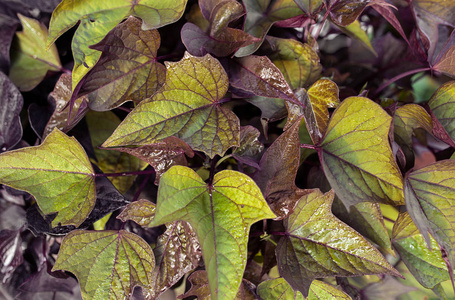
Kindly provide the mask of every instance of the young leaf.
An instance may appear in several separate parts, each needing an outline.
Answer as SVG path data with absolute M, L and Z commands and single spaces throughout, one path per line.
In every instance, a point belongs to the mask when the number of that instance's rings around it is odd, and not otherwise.
M 173 63 L 166 62 L 167 74 L 165 85 L 152 98 L 141 102 L 127 117 L 103 145 L 103 147 L 108 147 L 130 145 L 145 145 L 159 142 L 170 136 L 175 136 L 186 142 L 195 150 L 200 150 L 213 157 L 218 153 L 221 157 L 229 147 L 238 145 L 240 125 L 237 116 L 230 110 L 220 107 L 220 102 L 228 89 L 228 78 L 222 66 L 216 59 L 209 55 L 199 58 L 186 53 L 181 61 Z
M 149 245 L 140 237 L 135 234 L 123 230 L 117 231 L 96 231 L 74 230 L 64 238 L 52 271 L 65 270 L 74 274 L 78 278 L 83 299 L 129 299 L 134 287 L 138 285 L 149 287 L 152 279 L 151 275 L 155 265 L 154 255 Z
M 455 208 L 455 160 L 442 160 L 407 174 L 405 182 L 404 191 L 407 209 L 414 222 L 423 236 L 428 246 L 431 245 L 430 234 L 432 235 L 442 249 L 446 250 L 451 267 L 455 266 L 455 218 L 452 212 Z M 453 268 L 448 271 L 453 273 Z
M 294 291 L 291 286 L 287 283 L 285 279 L 280 277 L 275 279 L 267 280 L 260 283 L 257 288 L 257 292 L 261 299 L 266 300 L 285 300 L 290 299 L 299 300 L 303 300 L 305 299 L 302 294 L 298 291 Z
M 0 105 L 2 108 L 0 111 L 0 153 L 10 149 L 16 145 L 22 139 L 22 126 L 20 120 L 20 115 L 23 105 L 23 98 L 21 93 L 4 73 L 0 71 Z
M 73 138 L 69 137 L 56 128 L 39 146 L 24 148 L 0 154 L 0 183 L 28 192 L 34 196 L 40 208 L 44 214 L 58 213 L 52 222 L 52 226 L 63 225 L 72 225 L 79 226 L 86 218 L 94 207 L 95 199 L 94 171 L 81 145 Z
M 262 157 L 259 164 L 260 170 L 254 175 L 254 180 L 258 185 L 270 206 L 274 212 L 281 219 L 287 217 L 293 210 L 302 193 L 297 187 L 295 183 L 295 179 L 299 165 L 300 154 L 299 131 L 300 120 L 297 120 L 294 124 L 275 140 L 273 144 L 269 147 Z
M 306 88 L 317 80 L 321 74 L 322 68 L 320 63 L 318 54 L 313 50 L 309 44 L 304 44 L 292 39 L 284 39 L 271 37 L 267 37 L 267 41 L 271 44 L 272 48 L 275 52 L 270 56 L 271 61 L 278 67 L 286 80 L 289 84 L 292 90 L 303 87 Z
M 176 21 L 181 17 L 186 5 L 187 0 L 165 0 L 161 1 L 147 0 L 140 0 L 136 1 L 130 0 L 114 0 L 94 3 L 89 0 L 63 0 L 53 12 L 49 28 L 49 37 L 47 43 L 48 46 L 55 42 L 56 39 L 75 25 L 80 22 L 72 41 L 72 47 L 75 64 L 73 71 L 73 88 L 75 88 L 84 75 L 93 67 L 100 57 L 101 53 L 88 47 L 99 42 L 119 23 L 131 15 L 141 18 L 143 21 L 143 30 L 147 30 L 160 27 Z
M 158 239 L 154 252 L 156 263 L 156 267 L 153 272 L 153 281 L 152 287 L 150 290 L 151 296 L 154 300 L 161 294 L 180 280 L 183 276 L 196 268 L 202 255 L 199 242 L 192 228 L 187 222 L 182 221 L 178 221 L 167 225 L 167 230 Z
M 357 19 L 355 21 L 345 27 L 339 26 L 339 29 L 350 37 L 354 39 L 359 41 L 364 47 L 370 51 L 373 55 L 378 56 L 378 55 L 372 46 L 369 38 L 366 33 L 361 27 L 360 23 Z
M 366 0 L 345 0 L 333 1 L 335 0 L 327 1 L 332 3 L 329 4 L 329 9 L 331 18 L 334 23 L 339 26 L 346 26 L 352 23 L 357 20 L 357 19 L 366 7 L 368 5 L 374 1 Z M 379 0 L 374 2 L 380 2 Z
M 333 190 L 323 195 L 319 190 L 314 190 L 314 192 L 302 197 L 293 213 L 284 222 L 286 230 L 286 236 L 280 239 L 276 250 L 279 272 L 294 289 L 300 291 L 304 296 L 308 295 L 311 282 L 316 278 L 336 276 L 344 277 L 349 276 L 357 276 L 369 274 L 386 274 L 401 276 L 386 260 L 379 251 L 354 230 L 336 218 L 330 210 L 334 196 Z
M 431 251 L 427 246 L 423 237 L 416 226 L 413 222 L 408 212 L 404 212 L 399 215 L 394 225 L 392 233 L 392 239 L 393 245 L 399 254 L 401 258 L 411 273 L 423 287 L 430 289 L 434 288 L 437 284 L 450 279 L 447 268 L 436 240 L 430 236 Z
M 328 180 L 340 199 L 344 202 L 347 207 L 357 203 L 366 201 L 388 203 L 394 205 L 404 205 L 403 186 L 403 179 L 394 158 L 389 144 L 388 137 L 392 118 L 377 104 L 367 98 L 361 97 L 349 97 L 343 101 L 333 114 L 321 143 L 320 144 L 321 150 L 319 154 Z
M 126 21 L 118 25 L 99 43 L 89 48 L 102 51 L 100 59 L 78 84 L 72 97 L 72 101 L 82 96 L 88 96 L 90 109 L 97 111 L 108 111 L 127 101 L 139 102 L 155 93 L 157 89 L 161 87 L 165 79 L 165 67 L 156 61 L 156 56 L 160 43 L 160 36 L 157 30 L 141 31 L 141 21 L 134 17 L 129 17 Z
M 239 49 L 235 55 L 238 57 L 244 57 L 250 55 L 256 51 L 260 46 L 267 33 L 273 24 L 277 21 L 288 19 L 302 14 L 304 12 L 301 11 L 293 0 L 278 0 L 274 1 L 268 0 L 244 0 L 243 3 L 247 12 L 244 27 L 244 31 L 256 37 L 261 39 L 261 41 Z
M 133 221 L 140 225 L 144 227 L 152 227 L 148 225 L 150 225 L 155 215 L 156 207 L 154 203 L 149 201 L 145 199 L 141 199 L 139 200 L 128 204 L 118 216 L 117 218 L 125 222 L 129 220 Z
M 21 91 L 30 91 L 40 83 L 44 78 L 48 71 L 59 71 L 61 67 L 58 51 L 54 44 L 47 52 L 44 46 L 48 37 L 47 28 L 41 23 L 34 19 L 28 18 L 19 14 L 18 16 L 22 23 L 23 31 L 16 33 L 16 39 L 12 45 L 12 51 L 10 75 L 11 79 Z
M 260 133 L 259 130 L 252 126 L 248 125 L 249 126 L 241 127 L 240 133 L 240 146 L 233 148 L 232 152 L 232 156 L 237 160 L 242 163 L 258 168 L 260 168 L 257 162 L 258 156 L 262 153 L 264 146 L 259 140 Z
M 329 115 L 328 108 L 336 108 L 340 103 L 338 86 L 333 81 L 326 79 L 321 79 L 316 82 L 308 89 L 307 96 L 304 96 L 302 101 L 305 106 L 303 110 L 307 127 L 313 141 L 316 145 L 320 141 L 327 127 L 329 119 Z
M 247 244 L 250 226 L 255 222 L 264 219 L 275 217 L 265 201 L 261 192 L 252 179 L 241 173 L 228 170 L 221 171 L 215 175 L 211 184 L 207 185 L 196 172 L 186 167 L 174 166 L 162 176 L 158 192 L 157 210 L 153 224 L 155 226 L 173 221 L 180 220 L 189 222 L 195 231 L 201 246 L 208 276 L 212 299 L 233 299 L 238 291 L 246 264 Z
M 307 299 L 308 300 L 330 299 L 341 300 L 348 300 L 352 298 L 349 295 L 333 286 L 322 281 L 316 280 L 314 280 L 311 284 L 309 293 Z
M 89 128 L 90 136 L 97 160 L 97 164 L 103 173 L 113 173 L 134 172 L 139 171 L 145 168 L 147 164 L 138 158 L 126 153 L 108 151 L 99 147 L 112 133 L 120 123 L 120 119 L 112 112 L 100 112 L 90 111 L 86 117 L 87 124 Z M 111 179 L 112 182 L 117 189 L 122 193 L 126 193 L 133 183 L 137 176 L 118 176 Z
M 436 92 L 432 96 L 428 104 L 433 114 L 445 130 L 450 136 L 452 140 L 455 140 L 455 124 L 454 120 L 455 106 L 455 81 L 450 81 L 440 86 Z

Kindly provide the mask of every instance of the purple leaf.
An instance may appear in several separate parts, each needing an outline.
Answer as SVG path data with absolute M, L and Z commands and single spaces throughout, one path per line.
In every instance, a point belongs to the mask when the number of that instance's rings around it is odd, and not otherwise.
M 6 15 L 0 14 L 0 71 L 5 73 L 9 73 L 8 72 L 10 65 L 10 48 L 14 34 L 19 23 L 18 21 Z
M 379 5 L 373 4 L 372 7 L 388 21 L 398 32 L 403 38 L 410 47 L 411 47 L 406 35 L 403 30 L 402 26 L 401 25 L 390 6 Z
M 22 240 L 20 234 L 21 230 L 14 231 L 10 230 L 2 230 L 0 233 L 0 260 L 1 264 L 0 275 L 4 282 L 8 279 L 18 266 L 23 263 L 22 246 Z
M 240 132 L 240 147 L 234 147 L 232 151 L 232 156 L 240 162 L 254 167 L 259 168 L 256 160 L 261 153 L 264 147 L 262 143 L 258 140 L 260 133 L 255 127 L 248 125 L 250 126 L 241 127 Z
M 0 153 L 10 149 L 16 145 L 20 140 L 22 136 L 22 128 L 19 115 L 22 109 L 23 103 L 23 99 L 21 93 L 3 72 L 0 72 L 0 108 L 1 106 L 0 115 Z

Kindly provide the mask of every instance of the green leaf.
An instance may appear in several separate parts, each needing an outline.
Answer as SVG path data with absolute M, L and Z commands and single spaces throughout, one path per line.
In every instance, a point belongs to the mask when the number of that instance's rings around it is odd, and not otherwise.
M 233 112 L 220 106 L 220 102 L 228 89 L 228 78 L 219 61 L 209 55 L 199 58 L 186 53 L 181 61 L 173 63 L 166 62 L 167 74 L 165 85 L 152 98 L 141 102 L 127 117 L 103 145 L 103 147 L 108 147 L 130 145 L 145 145 L 155 143 L 171 136 L 176 136 L 190 145 L 193 150 L 200 150 L 213 157 L 218 153 L 221 157 L 229 147 L 239 145 L 239 135 L 240 127 L 239 120 Z
M 307 97 L 303 96 L 303 104 L 305 105 L 304 112 L 306 124 L 311 137 L 315 145 L 319 142 L 327 128 L 329 119 L 329 115 L 328 108 L 336 108 L 340 103 L 338 86 L 333 81 L 326 79 L 321 79 L 314 83 L 308 90 Z
M 153 224 L 154 226 L 178 220 L 189 222 L 195 231 L 202 248 L 203 255 L 208 275 L 212 299 L 234 299 L 240 286 L 247 259 L 247 244 L 250 226 L 255 222 L 264 219 L 275 217 L 265 201 L 261 192 L 251 178 L 239 172 L 225 170 L 215 174 L 213 181 L 210 185 L 204 183 L 198 174 L 188 167 L 174 166 L 162 176 L 158 192 L 157 210 Z
M 380 202 L 395 205 L 404 205 L 403 186 L 403 179 L 394 158 L 388 139 L 392 118 L 377 104 L 367 98 L 361 97 L 349 97 L 343 101 L 333 114 L 321 143 L 320 156 L 328 181 L 339 197 L 348 207 L 359 202 Z
M 294 0 L 294 1 L 306 14 L 307 15 L 311 16 L 314 13 L 319 10 L 323 3 L 323 0 Z
M 142 29 L 147 30 L 160 27 L 176 21 L 181 17 L 186 5 L 187 0 L 164 0 L 160 1 L 150 0 L 114 0 L 99 2 L 94 2 L 90 0 L 64 0 L 57 6 L 52 15 L 49 30 L 48 46 L 55 42 L 56 39 L 75 25 L 80 22 L 72 41 L 72 48 L 75 65 L 73 71 L 73 89 L 82 78 L 95 64 L 98 60 L 101 54 L 99 51 L 89 48 L 89 46 L 96 44 L 102 40 L 117 24 L 131 15 L 141 18 L 143 21 Z
M 323 194 L 318 189 L 313 192 L 302 197 L 294 211 L 284 222 L 286 233 L 285 237 L 281 238 L 278 244 L 276 252 L 279 272 L 295 290 L 299 290 L 304 296 L 308 295 L 311 282 L 316 278 L 322 278 L 336 276 L 340 277 L 357 276 L 371 274 L 386 274 L 401 276 L 387 261 L 378 250 L 354 230 L 335 217 L 330 210 L 334 197 L 334 191 Z
M 145 287 L 150 286 L 152 279 L 151 275 L 155 265 L 155 259 L 151 248 L 143 239 L 135 234 L 123 230 L 117 231 L 98 231 L 74 230 L 63 239 L 53 271 L 60 270 L 65 270 L 74 274 L 79 282 L 83 299 L 126 299 L 130 297 L 136 284 Z
M 256 51 L 260 46 L 267 33 L 273 24 L 277 21 L 284 20 L 303 14 L 303 13 L 293 0 L 278 0 L 274 1 L 268 0 L 244 0 L 243 3 L 247 12 L 244 25 L 244 31 L 258 38 L 262 38 L 262 41 L 239 49 L 234 56 L 241 57 L 248 56 Z
M 94 207 L 96 198 L 94 181 L 95 177 L 94 171 L 83 148 L 74 137 L 69 137 L 56 128 L 39 146 L 24 148 L 0 154 L 0 183 L 28 192 L 34 196 L 42 212 L 46 214 L 58 213 L 52 223 L 53 227 L 60 225 L 72 225 L 79 226 L 87 217 Z
M 398 252 L 401 258 L 409 270 L 422 286 L 430 289 L 434 288 L 437 284 L 450 279 L 446 264 L 442 258 L 442 254 L 435 239 L 430 236 L 430 244 L 432 250 L 428 249 L 423 236 L 419 231 L 417 227 L 413 222 L 408 212 L 400 213 L 400 214 L 394 225 L 392 233 L 392 242 L 394 247 Z
M 86 116 L 86 120 L 89 128 L 91 140 L 97 160 L 97 164 L 104 173 L 114 173 L 133 172 L 143 170 L 147 165 L 147 163 L 127 153 L 116 152 L 98 148 L 112 133 L 120 123 L 120 119 L 112 112 L 100 112 L 90 111 Z M 110 179 L 114 186 L 122 193 L 126 193 L 133 183 L 137 176 L 117 176 Z
M 455 266 L 455 219 L 453 212 L 455 209 L 455 160 L 442 160 L 410 173 L 406 177 L 404 191 L 406 202 L 406 207 L 414 222 L 423 236 L 428 246 L 431 246 L 430 233 L 442 249 L 446 250 L 451 267 L 450 272 L 453 272 L 453 266 Z
M 360 23 L 357 19 L 355 21 L 348 25 L 344 27 L 339 25 L 339 29 L 350 37 L 354 39 L 359 41 L 363 46 L 373 54 L 378 57 L 378 55 L 372 46 L 369 38 L 366 33 L 361 27 Z
M 160 43 L 160 36 L 157 30 L 141 31 L 141 21 L 134 17 L 129 17 L 126 21 L 118 25 L 101 41 L 89 48 L 102 51 L 101 57 L 96 64 L 79 83 L 75 90 L 78 91 L 77 96 L 73 94 L 73 99 L 83 96 L 88 96 L 90 109 L 98 111 L 108 111 L 127 101 L 133 100 L 136 104 L 155 93 L 157 89 L 161 87 L 165 79 L 165 67 L 156 61 L 156 56 Z
M 155 215 L 156 207 L 154 203 L 149 201 L 145 199 L 141 199 L 131 203 L 126 206 L 123 211 L 116 217 L 124 222 L 129 220 L 133 221 L 143 227 L 151 227 L 150 225 Z
M 342 291 L 336 288 L 331 285 L 324 282 L 322 281 L 317 280 L 313 281 L 310 287 L 310 291 L 308 295 L 307 300 L 311 300 L 328 299 L 350 300 L 352 298 L 351 297 Z
M 44 78 L 48 71 L 60 71 L 61 65 L 57 49 L 54 44 L 47 52 L 45 49 L 45 44 L 48 37 L 48 32 L 46 27 L 39 21 L 17 14 L 22 24 L 23 32 L 16 32 L 16 38 L 13 42 L 11 52 L 11 59 L 10 78 L 21 91 L 30 91 L 40 83 Z
M 398 108 L 395 112 L 394 117 L 394 139 L 402 149 L 406 157 L 407 162 L 412 166 L 414 162 L 414 155 L 412 138 L 417 129 L 422 129 L 430 133 L 432 132 L 433 124 L 431 117 L 422 106 L 415 104 L 409 104 Z
M 440 86 L 437 90 L 432 96 L 428 104 L 433 114 L 437 119 L 450 136 L 452 140 L 455 140 L 455 123 L 454 119 L 455 109 L 455 81 L 450 81 Z
M 292 39 L 287 39 L 275 38 L 270 36 L 266 39 L 271 45 L 272 48 L 275 52 L 269 57 L 272 61 L 280 70 L 289 84 L 292 90 L 302 87 L 306 88 L 317 80 L 321 74 L 322 68 L 320 63 L 318 54 L 312 49 L 310 45 L 302 43 Z

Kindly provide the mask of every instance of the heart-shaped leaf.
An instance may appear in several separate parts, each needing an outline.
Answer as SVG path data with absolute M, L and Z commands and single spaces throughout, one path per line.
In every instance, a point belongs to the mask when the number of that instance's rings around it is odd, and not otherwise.
M 453 272 L 453 266 L 455 266 L 455 218 L 453 214 L 455 207 L 455 161 L 450 159 L 437 162 L 410 173 L 406 177 L 404 190 L 407 209 L 414 222 L 423 236 L 428 246 L 431 245 L 430 234 L 432 235 L 442 249 L 446 250 L 451 267 L 450 272 Z
M 16 40 L 13 41 L 11 55 L 12 53 L 11 61 L 10 78 L 21 91 L 30 91 L 40 83 L 44 78 L 48 71 L 60 71 L 61 65 L 57 49 L 54 44 L 47 52 L 45 49 L 45 44 L 48 37 L 48 32 L 46 26 L 35 19 L 28 18 L 19 14 L 19 19 L 21 20 L 23 31 L 16 33 Z
M 152 278 L 151 274 L 155 266 L 155 259 L 151 248 L 143 239 L 135 234 L 123 230 L 117 231 L 97 231 L 73 230 L 63 240 L 53 270 L 65 270 L 74 274 L 78 278 L 83 299 L 126 299 L 130 297 L 135 286 L 140 285 L 146 288 L 150 286 Z
M 272 48 L 275 52 L 269 57 L 272 61 L 280 70 L 286 80 L 289 84 L 292 90 L 303 87 L 306 88 L 315 82 L 319 77 L 323 68 L 320 63 L 318 54 L 313 50 L 309 44 L 304 43 L 291 39 L 284 39 L 271 37 L 267 37 L 267 41 L 270 43 Z
M 317 144 L 322 137 L 327 127 L 329 119 L 329 115 L 328 108 L 336 108 L 340 103 L 338 86 L 333 81 L 326 79 L 321 79 L 316 82 L 308 89 L 306 97 L 303 97 L 303 103 L 305 107 L 303 110 L 307 127 L 314 144 Z
M 84 150 L 75 138 L 69 137 L 57 129 L 56 129 L 38 146 L 24 148 L 0 154 L 0 183 L 28 192 L 34 196 L 43 214 L 59 213 L 52 222 L 52 226 L 63 225 L 71 225 L 80 226 L 92 210 L 95 204 L 95 187 L 94 182 L 95 176 L 94 171 Z
M 82 78 L 95 64 L 98 60 L 101 54 L 99 51 L 89 48 L 89 46 L 96 44 L 102 40 L 117 24 L 131 15 L 141 18 L 143 21 L 143 30 L 147 30 L 160 27 L 178 20 L 182 15 L 186 5 L 187 0 L 164 0 L 160 1 L 150 0 L 114 0 L 94 3 L 89 0 L 63 0 L 53 12 L 49 28 L 49 37 L 46 45 L 54 43 L 56 39 L 75 25 L 80 22 L 72 41 L 72 47 L 75 64 L 73 71 L 73 90 Z
M 437 90 L 432 96 L 428 104 L 433 114 L 445 130 L 450 136 L 452 140 L 455 140 L 455 124 L 454 120 L 455 106 L 455 81 L 450 81 L 440 86 Z
M 343 101 L 333 114 L 320 145 L 321 149 L 319 153 L 327 179 L 339 198 L 348 206 L 361 202 L 379 202 L 400 205 L 404 204 L 403 187 L 403 179 L 394 158 L 388 139 L 392 118 L 377 104 L 367 98 L 361 97 L 349 97 Z
M 127 117 L 103 145 L 105 147 L 132 145 L 145 145 L 159 142 L 170 136 L 178 137 L 187 143 L 195 150 L 200 150 L 213 157 L 218 153 L 221 157 L 229 147 L 238 146 L 240 125 L 237 116 L 230 110 L 220 107 L 220 102 L 228 89 L 228 78 L 219 61 L 209 55 L 199 58 L 186 53 L 181 61 L 174 63 L 166 63 L 167 69 L 166 81 L 163 87 L 150 99 L 141 102 Z
M 161 87 L 165 79 L 165 67 L 156 61 L 156 56 L 160 43 L 160 36 L 157 30 L 141 30 L 141 21 L 134 17 L 129 17 L 126 21 L 118 25 L 101 41 L 89 48 L 102 51 L 100 59 L 78 84 L 72 97 L 72 101 L 82 96 L 88 96 L 90 109 L 97 111 L 108 111 L 127 101 L 139 102 L 155 93 L 157 89 Z
M 23 96 L 17 88 L 3 72 L 0 72 L 0 105 L 2 108 L 0 111 L 0 153 L 10 149 L 16 145 L 21 140 L 23 131 L 20 119 L 20 115 L 23 105 Z
M 431 251 L 427 246 L 423 237 L 416 226 L 413 222 L 408 212 L 404 212 L 399 215 L 394 225 L 392 233 L 392 241 L 395 248 L 413 276 L 417 279 L 420 284 L 426 288 L 433 289 L 437 284 L 450 279 L 446 264 L 442 258 L 442 254 L 435 239 L 430 236 Z
M 235 297 L 240 286 L 247 259 L 247 244 L 250 226 L 255 222 L 264 219 L 275 217 L 265 201 L 260 190 L 251 178 L 241 173 L 228 170 L 221 171 L 215 175 L 211 184 L 206 184 L 195 171 L 189 168 L 181 166 L 174 166 L 162 176 L 158 192 L 157 209 L 152 226 L 180 220 L 189 222 L 195 231 L 201 246 L 209 281 L 212 299 L 231 299 Z
M 292 214 L 284 222 L 287 234 L 279 241 L 276 252 L 279 272 L 294 289 L 300 291 L 304 296 L 308 295 L 311 282 L 316 278 L 320 278 L 336 276 L 342 277 L 351 276 L 357 276 L 369 274 L 386 274 L 401 276 L 387 261 L 378 250 L 354 230 L 335 217 L 331 212 L 331 208 L 334 197 L 334 191 L 323 194 L 319 190 L 315 191 L 301 198 Z
M 235 55 L 238 57 L 244 57 L 250 55 L 256 51 L 260 46 L 267 33 L 273 24 L 278 21 L 288 19 L 303 14 L 303 13 L 293 0 L 278 0 L 274 1 L 268 0 L 244 0 L 243 3 L 247 12 L 244 25 L 244 31 L 256 37 L 261 39 L 261 41 L 239 49 Z

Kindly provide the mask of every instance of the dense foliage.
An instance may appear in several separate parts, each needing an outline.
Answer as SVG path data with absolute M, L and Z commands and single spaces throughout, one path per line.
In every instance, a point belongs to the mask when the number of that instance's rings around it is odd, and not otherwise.
M 208 299 L 418 299 L 453 297 L 453 269 L 455 262 L 455 85 L 455 72 L 455 1 L 433 0 L 85 0 L 0 0 L 0 255 L 1 299 L 155 299 L 164 293 L 169 297 Z

